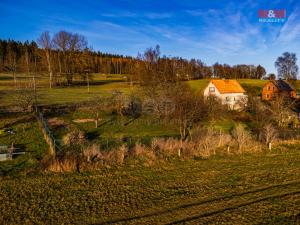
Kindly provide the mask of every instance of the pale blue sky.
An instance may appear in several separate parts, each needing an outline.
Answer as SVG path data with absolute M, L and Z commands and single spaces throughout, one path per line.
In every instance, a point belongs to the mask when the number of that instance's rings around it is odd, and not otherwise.
M 193 58 L 201 59 L 209 65 L 216 62 L 232 64 L 262 64 L 270 72 L 275 72 L 274 63 L 277 57 L 285 51 L 295 52 L 300 58 L 300 4 L 295 0 L 278 0 L 236 1 L 214 0 L 210 1 L 174 0 L 163 1 L 147 0 L 87 0 L 83 1 L 77 0 L 67 0 L 57 1 L 49 0 L 41 1 L 1 0 L 0 5 L 1 12 L 0 22 L 1 26 L 0 33 L 0 38 L 5 39 L 10 38 L 23 41 L 27 40 L 36 40 L 41 31 L 48 30 L 52 34 L 62 29 L 80 33 L 86 36 L 92 49 L 107 52 L 135 56 L 139 52 L 143 52 L 145 48 L 160 44 L 162 53 L 168 56 L 180 56 L 188 59 Z M 262 23 L 258 21 L 257 13 L 258 9 L 285 9 L 287 13 L 286 23 Z

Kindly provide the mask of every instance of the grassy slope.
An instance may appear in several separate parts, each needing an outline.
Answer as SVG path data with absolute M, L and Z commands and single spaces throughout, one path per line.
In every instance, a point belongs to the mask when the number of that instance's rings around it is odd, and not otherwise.
M 44 78 L 45 77 L 38 79 L 37 84 L 38 90 L 39 102 L 43 104 L 61 104 L 78 102 L 82 101 L 86 101 L 94 98 L 98 95 L 105 95 L 109 94 L 114 90 L 121 90 L 126 93 L 130 91 L 130 85 L 127 84 L 120 75 L 112 75 L 94 74 L 94 78 L 90 85 L 90 91 L 89 93 L 86 84 L 78 85 L 70 87 L 58 87 L 50 89 L 46 86 L 48 81 Z M 12 77 L 6 75 L 0 74 L 0 97 L 5 95 L 5 98 L 1 98 L 0 105 L 10 105 L 14 100 L 14 85 Z M 20 75 L 19 82 L 24 85 L 29 80 Z M 78 81 L 74 81 L 75 85 Z
M 0 178 L 0 221 L 10 224 L 23 224 L 42 223 L 53 224 L 57 223 L 86 224 L 98 224 L 102 222 L 111 222 L 131 224 L 164 224 L 184 220 L 191 224 L 199 223 L 250 224 L 291 224 L 299 221 L 300 205 L 300 146 L 294 146 L 289 150 L 264 154 L 213 158 L 208 160 L 178 161 L 149 168 L 132 166 L 107 169 L 90 174 L 40 175 L 16 179 L 10 178 Z
M 82 101 L 86 101 L 93 98 L 98 95 L 106 95 L 110 94 L 114 90 L 120 90 L 126 93 L 130 92 L 132 89 L 130 85 L 126 82 L 124 82 L 123 76 L 117 75 L 112 75 L 94 74 L 93 82 L 91 82 L 90 91 L 89 93 L 87 87 L 84 83 L 83 86 L 63 87 L 58 87 L 51 89 L 47 88 L 47 80 L 45 77 L 38 79 L 39 94 L 40 98 L 40 103 L 45 104 L 61 104 L 78 102 Z M 13 81 L 11 76 L 0 74 L 0 95 L 4 96 L 6 97 L 1 99 L 0 105 L 9 105 L 13 101 L 14 85 Z M 266 81 L 261 80 L 241 79 L 240 82 L 243 87 L 248 91 L 256 90 L 257 93 L 259 93 L 263 85 Z M 204 79 L 202 80 L 197 80 L 187 81 L 194 91 L 199 91 L 203 90 L 208 83 L 209 79 Z M 29 79 L 23 75 L 19 75 L 18 81 L 25 83 Z
M 240 84 L 244 87 L 246 91 L 250 91 L 254 89 L 258 91 L 258 92 L 262 90 L 261 89 L 266 81 L 264 80 L 246 79 L 239 79 Z M 209 81 L 208 79 L 205 79 L 201 80 L 196 80 L 188 81 L 189 84 L 193 90 L 197 91 L 201 91 L 205 88 Z

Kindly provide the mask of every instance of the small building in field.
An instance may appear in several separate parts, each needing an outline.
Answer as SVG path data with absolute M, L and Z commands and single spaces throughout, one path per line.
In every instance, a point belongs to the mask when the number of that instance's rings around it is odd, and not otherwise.
M 213 81 L 212 79 L 204 90 L 204 97 L 214 96 L 220 99 L 222 103 L 222 104 L 226 105 L 230 108 L 228 109 L 237 110 L 243 108 L 247 103 L 248 98 L 247 97 L 246 92 L 243 88 L 238 82 L 237 80 L 221 79 L 214 79 Z
M 266 83 L 265 84 L 262 90 L 262 100 L 267 100 L 267 101 L 271 100 L 275 97 L 280 95 L 281 96 L 285 96 L 291 98 L 296 98 L 297 95 L 296 90 L 288 81 L 279 79 L 281 80 L 271 80 Z

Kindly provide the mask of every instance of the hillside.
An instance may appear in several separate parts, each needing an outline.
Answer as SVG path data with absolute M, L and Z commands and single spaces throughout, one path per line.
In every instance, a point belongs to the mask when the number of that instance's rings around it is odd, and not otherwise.
M 95 96 L 104 95 L 110 95 L 113 90 L 119 90 L 125 93 L 129 93 L 133 91 L 137 86 L 132 86 L 123 78 L 126 76 L 116 75 L 93 74 L 93 79 L 90 83 L 90 88 L 88 92 L 87 84 L 81 81 L 76 84 L 76 80 L 73 86 L 67 87 L 56 87 L 49 89 L 47 85 L 47 80 L 43 77 L 37 79 L 38 95 L 38 101 L 42 104 L 62 104 L 87 101 L 95 98 Z M 13 100 L 14 92 L 14 84 L 13 79 L 10 75 L 4 74 L 0 74 L 0 93 L 2 96 L 6 95 L 6 97 L 2 99 L 0 105 L 11 105 Z M 244 87 L 246 91 L 255 91 L 255 93 L 259 94 L 263 85 L 266 81 L 262 80 L 248 79 L 240 79 L 239 82 Z M 205 87 L 209 80 L 207 79 L 201 79 L 199 80 L 195 80 L 187 81 L 191 88 L 197 92 L 201 92 Z M 20 86 L 26 86 L 26 83 L 30 82 L 31 80 L 23 74 L 19 74 L 18 81 Z

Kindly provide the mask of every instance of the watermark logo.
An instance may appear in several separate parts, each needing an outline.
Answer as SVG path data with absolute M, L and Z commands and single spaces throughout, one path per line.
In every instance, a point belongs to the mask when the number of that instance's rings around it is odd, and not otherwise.
M 259 22 L 264 22 L 277 23 L 275 22 L 280 23 L 285 22 L 286 16 L 286 11 L 285 9 L 275 10 L 269 9 L 271 10 L 259 10 L 258 13 Z

